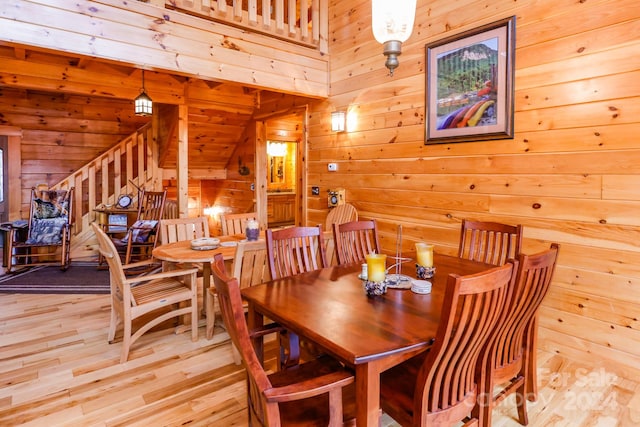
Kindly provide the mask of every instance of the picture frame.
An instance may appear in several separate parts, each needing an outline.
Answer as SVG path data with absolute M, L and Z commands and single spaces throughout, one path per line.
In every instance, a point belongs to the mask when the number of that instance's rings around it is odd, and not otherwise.
M 514 91 L 515 27 L 516 17 L 512 16 L 426 45 L 426 111 L 425 144 L 433 144 L 500 139 L 514 139 Z

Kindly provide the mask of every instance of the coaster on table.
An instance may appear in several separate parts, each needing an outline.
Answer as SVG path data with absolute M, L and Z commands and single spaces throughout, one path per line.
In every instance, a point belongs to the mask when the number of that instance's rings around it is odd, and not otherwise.
M 412 292 L 420 294 L 427 294 L 431 293 L 431 290 L 432 286 L 431 282 L 424 280 L 412 280 L 411 288 Z

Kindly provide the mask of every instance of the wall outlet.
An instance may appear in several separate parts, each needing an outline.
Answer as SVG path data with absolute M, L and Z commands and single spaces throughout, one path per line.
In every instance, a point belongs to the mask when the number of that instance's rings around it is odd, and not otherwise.
M 337 171 L 338 168 L 337 163 L 328 163 L 328 171 Z

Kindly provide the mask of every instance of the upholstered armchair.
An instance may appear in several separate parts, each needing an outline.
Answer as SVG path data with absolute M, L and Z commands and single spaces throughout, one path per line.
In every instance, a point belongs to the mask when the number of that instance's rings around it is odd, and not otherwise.
M 73 222 L 72 209 L 72 204 L 74 188 L 67 189 L 43 190 L 32 188 L 31 193 L 29 219 L 25 225 L 28 229 L 27 233 L 21 233 L 20 227 L 14 223 L 9 232 L 6 244 L 7 271 L 12 272 L 19 268 L 47 264 L 59 264 L 61 269 L 66 270 L 70 263 L 70 249 L 71 227 Z

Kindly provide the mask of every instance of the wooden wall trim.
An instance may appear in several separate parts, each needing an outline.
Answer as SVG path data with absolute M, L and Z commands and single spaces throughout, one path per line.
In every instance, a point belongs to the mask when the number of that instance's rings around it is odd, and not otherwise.
M 21 170 L 22 161 L 21 157 L 22 128 L 10 126 L 0 126 L 0 135 L 6 135 L 8 138 L 8 157 L 10 160 L 7 166 L 7 179 L 11 186 L 22 187 Z M 9 191 L 8 198 L 9 205 L 8 218 L 11 221 L 21 219 L 21 191 Z

